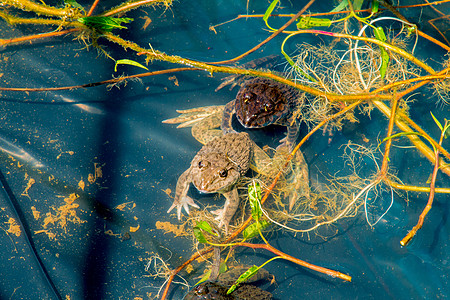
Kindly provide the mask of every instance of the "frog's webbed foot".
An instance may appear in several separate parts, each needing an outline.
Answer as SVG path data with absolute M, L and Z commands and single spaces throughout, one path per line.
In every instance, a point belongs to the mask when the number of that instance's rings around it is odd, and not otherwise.
M 184 110 L 176 110 L 176 112 L 180 114 L 179 116 L 174 118 L 163 120 L 162 123 L 171 124 L 180 124 L 176 127 L 178 128 L 191 127 L 205 119 L 207 117 L 213 115 L 217 113 L 222 113 L 224 108 L 223 104 L 218 106 L 207 106 Z
M 215 220 L 218 221 L 219 221 L 219 226 L 218 224 L 219 229 L 223 226 L 225 225 L 225 229 L 227 232 L 228 224 L 224 221 L 225 215 L 225 210 L 223 207 L 222 209 L 218 209 L 210 212 L 215 215 L 216 215 Z
M 167 213 L 170 213 L 176 206 L 177 210 L 177 216 L 179 221 L 181 218 L 181 213 L 183 207 L 189 216 L 189 205 L 199 209 L 199 205 L 195 204 L 192 198 L 187 195 L 189 187 L 191 181 L 190 176 L 191 169 L 189 168 L 179 176 L 177 183 L 174 200 L 172 206 L 168 209 Z
M 277 60 L 278 60 L 279 56 L 277 54 L 268 56 L 252 60 L 244 64 L 239 66 L 245 69 L 258 69 L 263 67 L 268 68 L 274 65 Z M 216 92 L 226 86 L 231 84 L 230 91 L 237 85 L 241 85 L 247 78 L 243 75 L 239 74 L 235 74 L 226 77 L 221 80 L 223 81 L 215 90 Z
M 188 196 L 185 196 L 178 200 L 180 201 L 176 203 L 174 202 L 170 208 L 168 209 L 167 213 L 171 213 L 169 212 L 176 207 L 177 209 L 177 216 L 178 220 L 181 220 L 181 212 L 183 207 L 188 215 L 190 214 L 189 209 L 189 205 L 199 209 L 199 206 L 196 204 L 195 203 L 192 198 Z
M 221 123 L 224 107 L 223 105 L 220 106 L 209 106 L 196 108 L 185 110 L 177 110 L 177 112 L 181 114 L 175 118 L 164 120 L 163 123 L 173 124 L 182 123 L 176 128 L 192 127 L 191 131 L 194 138 L 200 142 L 200 143 L 205 144 L 210 141 L 214 138 L 222 135 L 221 130 L 215 129 L 219 127 Z
M 288 174 L 286 179 L 287 183 L 286 187 L 287 187 L 286 193 L 289 195 L 289 210 L 292 210 L 297 200 L 301 197 L 306 197 L 308 200 L 310 197 L 309 174 L 308 166 L 301 151 L 297 151 L 291 163 L 291 174 Z M 289 148 L 279 146 L 277 149 L 276 155 L 288 155 L 290 151 Z
M 220 222 L 218 226 L 220 230 L 223 226 L 227 235 L 228 231 L 229 224 L 237 209 L 239 205 L 239 195 L 236 187 L 230 191 L 223 194 L 225 196 L 226 200 L 225 204 L 223 209 L 221 209 L 215 210 L 210 212 L 215 215 L 218 216 L 214 219 Z

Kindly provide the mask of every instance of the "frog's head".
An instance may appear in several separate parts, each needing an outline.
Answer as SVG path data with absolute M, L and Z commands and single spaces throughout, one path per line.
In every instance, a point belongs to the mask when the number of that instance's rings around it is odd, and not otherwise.
M 273 124 L 289 112 L 289 107 L 284 95 L 280 90 L 280 86 L 270 80 L 259 80 L 252 80 L 244 85 L 237 94 L 235 103 L 236 117 L 243 126 L 247 128 L 259 128 Z
M 240 177 L 241 176 L 240 171 L 238 166 L 225 155 L 222 153 L 211 152 L 195 157 L 191 164 L 191 175 L 192 181 L 196 188 L 201 192 L 206 193 L 225 192 L 231 189 Z

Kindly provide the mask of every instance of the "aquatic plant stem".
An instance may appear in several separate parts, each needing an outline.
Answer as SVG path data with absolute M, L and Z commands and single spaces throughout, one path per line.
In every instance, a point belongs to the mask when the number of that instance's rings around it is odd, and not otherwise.
M 87 14 L 87 16 L 91 16 L 94 10 L 97 6 L 100 0 L 95 0 Z
M 55 19 L 30 18 L 22 18 L 6 14 L 0 11 L 0 17 L 2 18 L 11 25 L 22 24 L 28 24 L 49 25 L 53 25 L 71 27 L 75 27 L 86 28 L 86 26 L 81 23 L 76 21 L 68 22 L 63 20 Z M 35 36 L 39 37 L 38 35 Z
M 168 7 L 172 4 L 172 0 L 136 0 L 132 1 L 129 1 L 122 4 L 114 8 L 113 9 L 101 14 L 101 16 L 111 16 L 125 13 L 125 12 L 145 6 L 162 4 L 167 7 Z
M 15 43 L 19 43 L 32 40 L 45 38 L 50 37 L 59 36 L 63 35 L 80 30 L 79 28 L 71 28 L 73 29 L 69 29 L 62 31 L 52 32 L 22 37 L 9 39 L 0 39 L 0 45 L 7 45 Z
M 395 119 L 396 112 L 398 105 L 398 99 L 394 94 L 394 98 L 391 102 L 391 108 L 389 122 L 388 127 L 388 131 L 386 137 L 387 139 L 385 145 L 385 151 L 383 157 L 382 165 L 379 173 L 379 177 L 382 178 L 386 177 L 388 169 L 388 165 L 390 149 L 392 143 L 392 139 L 390 137 L 392 136 Z
M 90 83 L 81 85 L 73 86 L 69 86 L 49 88 L 10 88 L 0 87 L 0 91 L 12 91 L 33 92 L 57 91 L 64 90 L 71 90 L 80 88 L 84 88 L 95 87 L 101 85 L 118 83 L 129 79 L 146 77 L 158 75 L 178 72 L 185 71 L 198 71 L 201 69 L 195 68 L 183 67 L 185 68 L 176 68 L 157 71 L 143 73 L 132 75 L 115 78 L 98 82 Z
M 284 29 L 285 29 L 299 18 L 315 1 L 316 0 L 310 0 L 302 9 L 287 22 L 281 27 L 276 31 L 271 34 L 270 36 L 260 43 L 251 49 L 240 55 L 232 59 L 223 61 L 216 62 L 212 62 L 209 64 L 228 64 L 239 60 L 253 52 L 257 50 L 265 44 L 281 33 L 282 33 Z
M 430 191 L 430 187 L 426 187 L 412 186 L 400 184 L 389 179 L 390 178 L 385 178 L 384 181 L 390 186 L 396 189 L 405 190 L 405 191 L 422 192 L 429 193 Z M 438 188 L 434 187 L 435 193 L 442 193 L 449 194 L 450 192 L 450 188 Z
M 411 142 L 430 162 L 435 163 L 435 158 L 434 151 L 427 146 L 418 136 L 414 135 L 408 135 L 407 137 Z M 373 101 L 372 103 L 383 113 L 387 116 L 391 116 L 390 110 L 383 102 L 379 101 Z M 399 119 L 401 118 L 396 118 L 395 121 L 396 126 L 401 130 L 405 132 L 412 132 L 413 130 L 404 122 Z M 442 160 L 439 160 L 439 168 L 446 174 L 450 177 L 450 166 L 446 165 Z M 434 144 L 435 144 L 436 148 L 441 151 L 441 149 L 448 153 L 442 146 L 437 143 L 430 137 L 428 140 Z M 406 119 L 407 117 L 401 113 L 401 117 Z M 421 131 L 425 133 L 424 136 L 429 136 L 421 128 Z M 418 129 L 419 128 L 417 124 Z
M 18 9 L 26 11 L 30 11 L 40 15 L 52 16 L 71 19 L 75 19 L 81 17 L 82 15 L 79 10 L 70 6 L 66 6 L 65 8 L 57 8 L 43 4 L 39 4 L 35 2 L 28 0 L 2 0 L 2 5 L 10 5 Z
M 310 269 L 330 276 L 335 277 L 351 282 L 351 276 L 344 274 L 340 272 L 314 265 L 284 253 L 268 244 L 263 244 L 241 243 L 236 243 L 237 246 L 241 246 L 250 248 L 255 249 L 264 249 L 273 253 L 281 258 L 292 262 L 296 264 Z
M 439 150 L 437 149 L 435 153 L 435 161 L 434 168 L 432 174 L 430 186 L 430 192 L 428 201 L 426 206 L 420 215 L 417 225 L 412 228 L 412 229 L 400 242 L 401 246 L 406 246 L 415 235 L 422 226 L 425 218 L 431 208 L 434 199 L 435 191 L 435 184 L 436 180 L 437 172 L 439 168 Z M 442 141 L 445 135 L 445 131 L 443 129 L 440 138 L 439 144 L 442 144 Z

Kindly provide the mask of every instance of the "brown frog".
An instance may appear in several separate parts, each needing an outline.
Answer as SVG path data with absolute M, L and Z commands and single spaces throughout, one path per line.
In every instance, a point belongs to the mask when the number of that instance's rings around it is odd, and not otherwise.
M 235 115 L 239 122 L 246 128 L 261 128 L 273 124 L 287 126 L 287 136 L 281 140 L 282 144 L 292 149 L 298 136 L 299 128 L 299 122 L 294 113 L 300 111 L 304 104 L 304 94 L 293 88 L 284 84 L 265 78 L 254 78 L 244 82 L 239 91 L 235 99 L 226 104 L 223 115 L 221 126 L 224 133 L 235 132 L 232 126 L 232 116 Z
M 279 147 L 288 146 L 288 150 L 292 150 L 299 132 L 300 118 L 306 103 L 306 97 L 304 93 L 292 87 L 276 81 L 266 78 L 255 78 L 249 79 L 241 75 L 232 75 L 224 78 L 222 83 L 215 89 L 217 91 L 227 85 L 231 84 L 230 90 L 237 85 L 241 86 L 235 99 L 229 102 L 225 107 L 222 119 L 221 127 L 224 133 L 233 132 L 232 121 L 232 116 L 235 115 L 240 124 L 246 128 L 259 128 L 274 124 L 277 125 L 287 126 L 287 136 L 281 140 L 282 144 Z M 271 55 L 253 60 L 243 65 L 244 68 L 257 69 L 263 67 L 270 67 L 276 65 L 279 56 L 275 55 Z
M 205 282 L 194 287 L 184 298 L 184 300 L 208 300 L 212 299 L 217 300 L 246 300 L 250 299 L 255 300 L 268 300 L 272 299 L 272 294 L 255 286 L 247 284 L 241 285 L 234 291 L 230 294 L 227 293 L 229 286 L 225 286 L 219 283 L 211 282 Z
M 224 106 L 209 106 L 207 107 L 202 107 L 185 110 L 177 110 L 181 115 L 175 118 L 164 120 L 163 123 L 174 124 L 180 123 L 179 128 L 192 126 L 192 136 L 204 145 L 213 139 L 224 136 L 222 131 L 217 129 L 222 121 Z M 308 174 L 308 167 L 301 152 L 298 150 L 289 167 L 290 173 L 285 174 L 286 188 L 284 191 L 289 198 L 289 209 L 291 210 L 299 197 L 304 196 L 309 198 L 310 194 Z M 286 157 L 289 153 L 287 147 L 279 147 L 273 157 L 269 157 L 266 152 L 259 147 L 252 141 L 252 156 L 250 160 L 250 168 L 267 179 L 269 185 L 273 177 L 277 174 L 279 170 L 284 168 L 284 164 Z M 184 207 L 188 207 L 187 203 Z
M 274 282 L 274 276 L 261 267 L 253 276 L 246 280 L 245 284 L 240 284 L 233 293 L 227 294 L 228 290 L 242 274 L 248 270 L 250 266 L 242 265 L 237 266 L 232 266 L 224 273 L 219 274 L 217 280 L 213 281 L 204 282 L 196 286 L 185 296 L 184 300 L 224 299 L 240 299 L 267 300 L 272 299 L 272 294 L 252 284 L 259 281 L 267 279 Z
M 226 233 L 228 230 L 228 226 L 239 205 L 239 197 L 237 189 L 235 185 L 239 178 L 247 172 L 249 168 L 249 163 L 252 156 L 252 151 L 253 143 L 247 133 L 230 133 L 220 137 L 217 137 L 205 144 L 193 159 L 190 166 L 179 178 L 177 183 L 174 201 L 168 212 L 176 207 L 179 220 L 181 217 L 181 211 L 183 207 L 189 215 L 189 205 L 198 208 L 192 199 L 187 194 L 191 181 L 199 191 L 205 193 L 219 193 L 224 195 L 226 200 L 224 208 L 211 212 L 217 215 L 217 219 L 219 222 L 219 229 L 224 225 Z

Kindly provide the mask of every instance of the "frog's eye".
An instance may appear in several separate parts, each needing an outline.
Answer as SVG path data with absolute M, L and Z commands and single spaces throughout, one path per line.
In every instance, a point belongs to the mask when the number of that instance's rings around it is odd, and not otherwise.
M 264 109 L 265 111 L 269 111 L 273 110 L 273 108 L 274 106 L 272 102 L 267 102 L 265 103 L 264 104 Z
M 248 102 L 252 97 L 252 94 L 247 92 L 248 93 L 244 93 L 243 97 L 244 103 Z
M 209 163 L 207 162 L 209 161 L 199 161 L 198 166 L 200 169 L 207 167 Z
M 228 173 L 229 172 L 225 169 L 223 169 L 219 171 L 219 176 L 223 178 L 227 177 Z

